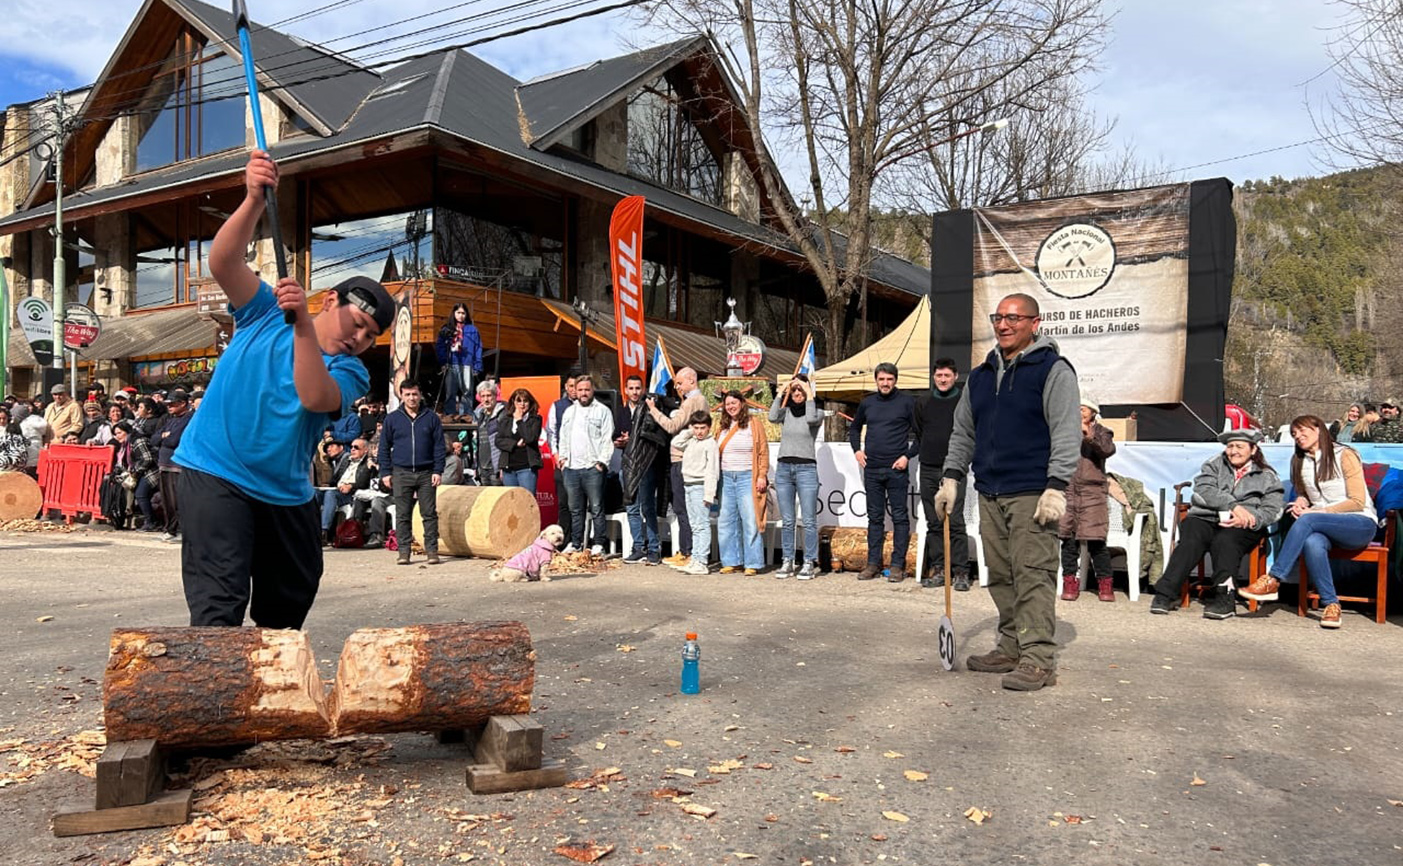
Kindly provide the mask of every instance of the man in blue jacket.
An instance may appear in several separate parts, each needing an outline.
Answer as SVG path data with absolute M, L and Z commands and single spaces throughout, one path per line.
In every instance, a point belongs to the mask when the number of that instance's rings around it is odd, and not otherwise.
M 423 406 L 419 386 L 413 380 L 405 380 L 399 387 L 401 405 L 386 417 L 379 442 L 378 462 L 384 485 L 390 488 L 396 509 L 395 528 L 398 547 L 397 565 L 409 565 L 411 560 L 412 510 L 417 499 L 423 523 L 424 545 L 428 565 L 438 565 L 438 522 L 436 508 L 436 487 L 441 483 L 446 451 L 441 421 L 437 414 Z
M 893 527 L 893 547 L 888 578 L 891 583 L 905 580 L 905 564 L 910 535 L 908 502 L 909 482 L 908 462 L 916 455 L 918 444 L 915 432 L 915 405 L 913 397 L 896 389 L 898 370 L 893 363 L 883 362 L 875 368 L 876 393 L 868 395 L 860 404 L 849 430 L 849 441 L 859 466 L 863 469 L 868 519 L 868 562 L 858 576 L 858 580 L 871 580 L 882 572 L 886 512 L 890 509 Z M 861 438 L 865 427 L 867 434 L 865 444 Z

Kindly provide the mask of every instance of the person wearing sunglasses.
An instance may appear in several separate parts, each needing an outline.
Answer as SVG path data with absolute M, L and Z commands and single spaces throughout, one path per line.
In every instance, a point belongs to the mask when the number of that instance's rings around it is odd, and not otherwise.
M 951 514 L 967 471 L 973 468 L 975 488 L 979 495 L 980 534 L 989 563 L 989 590 L 998 610 L 998 643 L 993 651 L 965 659 L 969 670 L 1005 674 L 1001 684 L 1007 689 L 1031 692 L 1056 683 L 1055 578 L 1059 562 L 1058 524 L 1066 510 L 1065 492 L 1080 459 L 1082 437 L 1079 387 L 1074 369 L 1060 354 L 1056 342 L 1039 333 L 1040 311 L 1037 299 L 1022 293 L 1005 296 L 990 317 L 997 345 L 971 373 L 957 408 L 940 487 L 933 504 L 942 519 Z

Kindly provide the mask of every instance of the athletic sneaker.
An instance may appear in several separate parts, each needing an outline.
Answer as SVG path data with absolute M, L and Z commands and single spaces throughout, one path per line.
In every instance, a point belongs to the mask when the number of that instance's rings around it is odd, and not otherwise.
M 562 552 L 567 554 L 577 552 L 578 548 L 572 543 L 569 543 L 563 550 Z
M 1177 605 L 1176 600 L 1156 593 L 1153 598 L 1150 605 L 1150 613 L 1157 615 L 1167 615 L 1171 613 Z
M 598 557 L 604 555 L 604 549 L 602 545 L 595 544 L 590 549 L 590 553 L 594 556 Z
M 659 554 L 654 554 L 647 557 L 645 564 L 648 566 L 657 566 L 662 564 L 663 560 Z
M 704 564 L 697 561 L 692 561 L 680 570 L 685 574 L 690 575 L 709 575 L 710 569 Z
M 782 579 L 792 576 L 795 572 L 795 568 L 793 560 L 785 559 L 775 573 L 775 578 Z
M 1212 596 L 1205 602 L 1203 617 L 1209 619 L 1222 620 L 1234 617 L 1236 613 L 1236 604 L 1230 587 L 1220 587 L 1214 588 Z
M 627 564 L 636 564 L 641 563 L 647 560 L 647 556 L 645 551 L 636 549 L 623 559 L 623 562 Z

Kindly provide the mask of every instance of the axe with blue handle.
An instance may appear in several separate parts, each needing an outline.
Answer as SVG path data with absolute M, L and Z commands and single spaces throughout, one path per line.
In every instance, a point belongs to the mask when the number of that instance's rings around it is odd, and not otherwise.
M 249 32 L 249 18 L 244 0 L 233 0 L 233 13 L 236 17 L 237 29 L 257 147 L 266 153 L 268 149 L 265 136 Z M 277 273 L 280 280 L 288 276 L 288 265 L 280 228 L 279 212 L 275 187 L 267 185 L 264 189 L 265 201 L 265 215 L 274 247 Z M 284 310 L 284 322 L 292 325 L 296 318 L 295 310 Z

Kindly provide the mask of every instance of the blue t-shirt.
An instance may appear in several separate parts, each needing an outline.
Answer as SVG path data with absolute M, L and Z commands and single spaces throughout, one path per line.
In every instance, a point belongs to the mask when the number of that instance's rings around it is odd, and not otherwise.
M 211 474 L 232 483 L 254 499 L 285 507 L 304 504 L 314 498 L 310 467 L 314 449 L 333 415 L 309 412 L 300 404 L 293 378 L 293 327 L 286 325 L 269 286 L 264 282 L 249 303 L 234 311 L 235 332 L 173 459 L 177 465 Z M 369 376 L 362 362 L 355 356 L 323 354 L 323 360 L 341 392 L 341 413 L 349 413 L 352 403 L 369 389 Z

